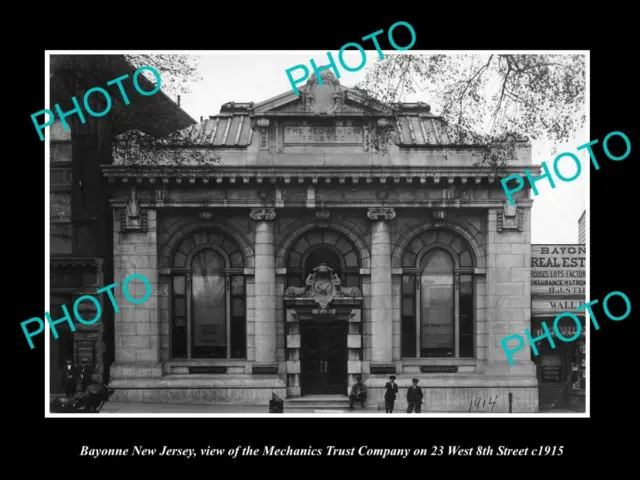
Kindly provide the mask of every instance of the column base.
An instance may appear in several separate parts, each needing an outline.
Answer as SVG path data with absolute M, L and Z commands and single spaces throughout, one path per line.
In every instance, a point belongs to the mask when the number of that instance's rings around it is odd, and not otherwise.
M 158 378 L 163 376 L 163 364 L 159 362 L 114 362 L 110 368 L 110 380 L 113 382 L 121 379 L 140 378 Z
M 479 366 L 479 370 L 483 375 L 490 376 L 509 376 L 530 378 L 537 379 L 536 365 L 532 362 L 528 361 L 521 363 L 517 362 L 511 365 L 507 362 L 496 362 L 484 363 Z
M 283 399 L 287 397 L 286 385 L 278 376 L 238 375 L 186 375 L 172 374 L 159 378 L 132 378 L 115 380 L 108 385 L 116 390 L 109 401 L 144 403 L 210 404 L 261 405 L 268 406 L 273 393 Z

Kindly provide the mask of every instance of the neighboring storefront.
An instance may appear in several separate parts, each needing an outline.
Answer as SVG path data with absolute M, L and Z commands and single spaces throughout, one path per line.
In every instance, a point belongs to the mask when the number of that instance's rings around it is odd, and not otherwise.
M 546 339 L 536 343 L 539 353 L 536 357 L 532 350 L 532 360 L 537 364 L 537 375 L 539 383 L 539 399 L 541 412 L 559 408 L 584 411 L 586 387 L 585 354 L 586 327 L 584 311 L 576 311 L 577 307 L 585 303 L 586 293 L 586 246 L 577 244 L 570 245 L 532 245 L 531 263 L 532 337 L 539 337 L 544 334 L 543 321 L 548 327 L 554 340 L 555 348 L 551 347 L 550 342 Z M 580 327 L 571 317 L 563 317 L 558 323 L 557 329 L 562 337 L 576 339 L 568 342 L 559 338 L 553 326 L 557 315 L 564 312 L 573 312 L 580 320 Z
M 113 282 L 112 218 L 105 181 L 101 174 L 101 165 L 112 163 L 112 136 L 125 130 L 137 129 L 157 135 L 164 135 L 187 127 L 196 122 L 162 92 L 149 96 L 137 95 L 132 83 L 105 85 L 109 81 L 124 74 L 133 76 L 135 68 L 121 55 L 51 55 L 51 105 L 59 104 L 62 111 L 67 112 L 66 122 L 71 126 L 66 131 L 58 118 L 50 128 L 50 312 L 53 321 L 65 318 L 64 305 L 73 316 L 73 304 L 80 297 L 91 294 L 100 300 L 101 320 L 91 325 L 75 322 L 73 332 L 67 322 L 56 324 L 57 340 L 50 329 L 50 394 L 63 394 L 62 369 L 68 359 L 76 365 L 86 367 L 95 381 L 107 381 L 115 347 L 113 312 L 106 294 L 96 295 L 97 290 Z M 109 114 L 99 117 L 88 117 L 83 123 L 76 114 L 72 114 L 71 98 L 81 99 L 89 89 L 95 89 L 97 84 L 109 91 L 111 100 Z M 78 306 L 84 319 L 96 317 L 96 306 L 86 301 Z M 105 111 L 105 96 L 93 95 L 89 101 L 94 112 Z M 153 86 L 140 75 L 140 81 L 147 92 Z M 125 104 L 121 99 L 120 88 L 124 88 L 130 101 Z

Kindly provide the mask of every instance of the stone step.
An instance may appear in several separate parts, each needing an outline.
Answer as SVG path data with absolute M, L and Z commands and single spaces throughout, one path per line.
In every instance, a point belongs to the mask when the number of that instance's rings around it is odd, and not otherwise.
M 284 401 L 288 402 L 297 403 L 313 402 L 336 401 L 343 401 L 348 403 L 348 395 L 307 395 L 305 396 L 295 397 L 289 398 Z
M 286 399 L 284 403 L 284 413 L 348 413 L 349 401 L 348 396 L 344 395 L 312 395 Z M 377 406 L 369 406 L 364 409 L 357 404 L 354 408 L 354 412 L 358 411 L 367 413 L 379 411 Z

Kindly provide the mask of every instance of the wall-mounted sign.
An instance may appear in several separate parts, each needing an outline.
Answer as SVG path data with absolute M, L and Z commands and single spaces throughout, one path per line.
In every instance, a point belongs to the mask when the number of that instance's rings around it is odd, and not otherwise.
M 577 334 L 578 327 L 573 319 L 568 317 L 562 317 L 554 329 L 555 319 L 553 318 L 533 319 L 532 322 L 533 327 L 531 332 L 533 337 L 539 337 L 546 333 L 541 324 L 542 321 L 546 324 L 552 337 L 557 337 L 556 329 L 563 338 L 572 338 Z M 580 337 L 585 338 L 585 326 L 584 319 L 581 318 Z M 563 311 L 570 311 L 568 308 Z M 574 310 L 573 313 L 577 313 Z
M 572 299 L 571 300 L 563 299 L 554 300 L 548 299 L 532 299 L 532 309 L 534 312 L 539 311 L 553 311 L 559 313 L 568 311 L 578 315 L 584 315 L 585 310 L 583 309 L 576 312 L 576 308 L 586 303 L 584 300 Z
M 363 127 L 356 126 L 340 127 L 291 126 L 286 126 L 284 129 L 284 140 L 285 144 L 363 144 Z
M 421 366 L 420 369 L 421 373 L 458 373 L 458 366 Z
M 582 245 L 531 245 L 531 296 L 558 297 L 567 297 L 573 296 L 584 297 L 586 293 L 586 247 Z
M 561 372 L 562 366 L 542 366 L 542 381 L 547 382 L 561 382 Z

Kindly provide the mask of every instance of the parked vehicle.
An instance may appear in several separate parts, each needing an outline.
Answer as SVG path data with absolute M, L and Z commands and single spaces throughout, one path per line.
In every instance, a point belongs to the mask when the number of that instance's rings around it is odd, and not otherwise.
M 114 392 L 115 390 L 102 383 L 95 383 L 88 386 L 84 392 L 80 392 L 70 397 L 54 397 L 50 403 L 50 409 L 51 413 L 98 413 L 104 404 Z

